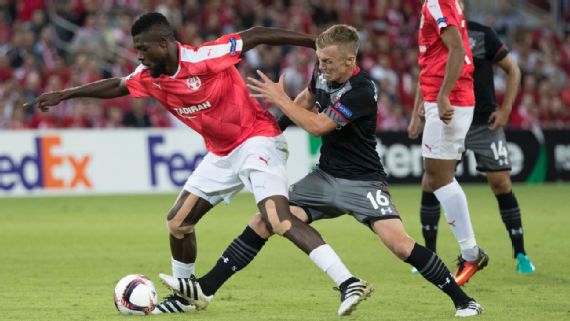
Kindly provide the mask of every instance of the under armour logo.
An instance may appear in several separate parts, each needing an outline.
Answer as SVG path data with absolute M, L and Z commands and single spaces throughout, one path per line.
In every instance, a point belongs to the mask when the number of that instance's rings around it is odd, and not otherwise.
M 448 284 L 450 284 L 450 279 L 448 276 L 443 284 L 438 284 L 437 286 L 441 289 L 443 289 L 444 286 Z
M 448 223 L 450 226 L 455 227 L 457 226 L 455 224 L 456 220 L 452 220 L 454 221 L 448 222 Z
M 221 258 L 224 263 L 228 263 L 229 262 L 229 258 L 227 258 L 223 256 L 221 256 Z

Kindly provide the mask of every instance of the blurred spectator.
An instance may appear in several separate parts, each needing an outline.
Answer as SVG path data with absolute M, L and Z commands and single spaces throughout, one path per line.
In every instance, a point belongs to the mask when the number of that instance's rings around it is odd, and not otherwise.
M 345 23 L 356 26 L 361 37 L 358 64 L 377 81 L 379 90 L 378 130 L 404 130 L 413 104 L 417 81 L 417 26 L 420 20 L 420 1 L 416 0 L 215 0 L 211 1 L 193 0 L 138 1 L 134 0 L 0 0 L 0 128 L 75 128 L 170 127 L 179 123 L 154 101 L 127 97 L 106 101 L 90 99 L 64 102 L 47 114 L 20 108 L 22 103 L 44 92 L 75 86 L 107 77 L 122 77 L 131 74 L 138 64 L 130 35 L 131 24 L 136 17 L 146 11 L 158 11 L 166 15 L 174 28 L 179 41 L 195 46 L 224 34 L 260 25 L 287 28 L 307 33 L 316 34 L 332 24 Z M 523 82 L 519 96 L 514 104 L 510 126 L 527 128 L 536 125 L 547 127 L 570 128 L 570 11 L 558 17 L 566 23 L 557 26 L 551 16 L 544 16 L 540 27 L 530 28 L 517 11 L 518 1 L 499 1 L 497 11 L 476 18 L 494 27 L 509 47 L 523 74 Z M 301 48 L 261 46 L 248 52 L 238 67 L 243 76 L 255 76 L 255 69 L 261 69 L 274 79 L 284 72 L 286 92 L 293 97 L 306 87 L 316 61 L 314 51 Z M 494 75 L 499 104 L 505 89 L 505 75 L 499 71 Z M 548 1 L 532 0 L 541 6 Z

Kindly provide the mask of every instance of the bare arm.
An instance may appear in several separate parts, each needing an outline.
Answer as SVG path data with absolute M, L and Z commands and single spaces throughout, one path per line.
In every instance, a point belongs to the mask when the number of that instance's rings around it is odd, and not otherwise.
M 238 33 L 242 39 L 243 43 L 242 54 L 260 44 L 275 45 L 290 45 L 301 46 L 315 49 L 315 38 L 309 35 L 285 29 L 264 27 L 253 27 Z
M 308 110 L 312 110 L 315 106 L 315 101 L 310 93 L 309 94 L 307 89 L 303 91 L 295 98 L 294 103 L 299 106 L 303 107 Z M 294 122 L 290 118 L 285 115 L 280 109 L 279 111 L 280 115 L 276 116 L 278 124 L 281 130 L 284 130 Z
M 54 106 L 67 99 L 84 97 L 108 99 L 128 95 L 129 93 L 123 78 L 111 78 L 101 80 L 88 84 L 59 91 L 44 93 L 30 102 L 24 104 L 24 107 L 28 107 L 36 105 L 43 111 L 48 111 L 48 106 Z
M 416 92 L 413 109 L 409 126 L 408 127 L 408 137 L 411 139 L 416 139 L 423 130 L 424 123 L 425 111 L 423 105 L 423 96 L 421 92 L 420 86 L 418 81 Z
M 441 38 L 448 51 L 448 56 L 446 64 L 446 70 L 444 79 L 440 89 L 439 95 L 445 97 L 449 96 L 461 74 L 466 52 L 463 43 L 461 35 L 458 29 L 454 26 L 449 26 L 444 29 L 441 34 Z
M 511 57 L 509 53 L 504 58 L 497 63 L 506 74 L 507 75 L 506 82 L 506 89 L 504 99 L 502 105 L 496 111 L 491 114 L 489 121 L 491 123 L 490 128 L 492 130 L 496 130 L 506 125 L 510 116 L 512 106 L 517 94 L 520 83 L 521 75 L 520 70 L 516 62 Z
M 307 88 L 296 98 L 296 101 L 304 102 L 305 106 L 299 105 L 292 101 L 287 95 L 283 89 L 283 85 L 284 75 L 281 76 L 278 83 L 273 83 L 263 72 L 257 71 L 262 80 L 258 80 L 248 77 L 248 87 L 255 92 L 252 96 L 265 99 L 273 103 L 289 118 L 298 126 L 306 130 L 314 136 L 322 136 L 332 131 L 337 127 L 337 123 L 323 113 L 314 113 L 308 110 L 309 102 L 315 102 Z

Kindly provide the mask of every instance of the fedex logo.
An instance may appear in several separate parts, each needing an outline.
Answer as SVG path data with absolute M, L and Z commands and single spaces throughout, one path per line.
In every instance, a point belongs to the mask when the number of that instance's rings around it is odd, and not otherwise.
M 195 153 L 193 157 L 187 157 L 187 155 L 177 152 L 170 152 L 164 151 L 165 145 L 165 140 L 163 136 L 159 135 L 148 136 L 148 151 L 150 166 L 151 185 L 155 186 L 159 185 L 159 179 L 160 173 L 167 173 L 168 179 L 170 183 L 178 187 L 183 186 L 190 175 L 196 168 L 207 152 L 205 151 Z
M 86 173 L 91 159 L 90 155 L 77 156 L 60 153 L 56 150 L 61 146 L 61 137 L 57 136 L 44 136 L 35 139 L 35 149 L 32 154 L 24 155 L 19 159 L 12 156 L 13 155 L 0 154 L 0 190 L 12 190 L 17 187 L 22 186 L 25 190 L 44 189 L 56 190 L 69 189 L 73 189 L 81 186 L 90 189 L 94 186 Z M 62 173 L 70 173 L 70 175 L 62 175 Z

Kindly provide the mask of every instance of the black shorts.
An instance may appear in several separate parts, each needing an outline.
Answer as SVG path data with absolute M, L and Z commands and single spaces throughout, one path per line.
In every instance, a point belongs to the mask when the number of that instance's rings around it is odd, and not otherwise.
M 477 170 L 483 172 L 487 172 L 511 170 L 511 164 L 504 130 L 502 128 L 495 131 L 491 131 L 486 124 L 477 124 L 470 127 L 465 140 L 465 145 L 466 149 L 473 151 L 477 164 Z
M 336 178 L 319 169 L 318 168 L 296 183 L 290 186 L 289 199 L 290 204 L 304 208 L 309 216 L 309 222 L 324 219 L 334 218 L 344 214 L 351 215 L 361 223 L 368 224 L 373 221 L 385 219 L 400 218 L 399 214 L 391 199 L 387 183 L 383 181 L 360 181 Z

